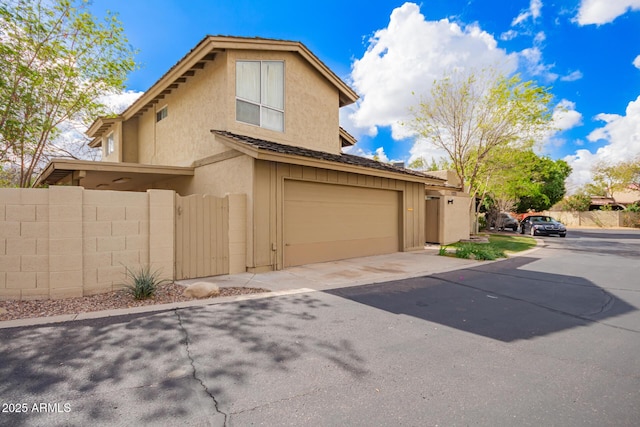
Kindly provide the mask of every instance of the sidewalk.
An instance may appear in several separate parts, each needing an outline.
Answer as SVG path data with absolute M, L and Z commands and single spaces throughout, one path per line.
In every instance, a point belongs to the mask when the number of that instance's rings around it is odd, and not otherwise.
M 322 291 L 336 288 L 378 283 L 428 275 L 465 268 L 470 265 L 476 265 L 478 261 L 450 257 L 438 256 L 439 246 L 432 246 L 420 251 L 405 252 L 313 264 L 289 268 L 285 270 L 254 274 L 244 273 L 178 281 L 176 283 L 186 285 L 196 282 L 211 282 L 223 287 L 244 287 L 265 288 L 273 291 L 268 293 L 216 298 L 111 310 L 46 317 L 15 320 L 0 322 L 0 329 L 25 326 L 40 325 L 78 320 L 99 318 L 170 310 L 182 308 L 212 305 L 252 299 L 267 298 L 284 295 Z

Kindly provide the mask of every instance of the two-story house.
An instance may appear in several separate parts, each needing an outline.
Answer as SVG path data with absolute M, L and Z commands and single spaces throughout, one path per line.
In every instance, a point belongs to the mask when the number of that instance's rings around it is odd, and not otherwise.
M 435 188 L 443 187 L 443 179 L 353 155 L 343 154 L 341 149 L 356 142 L 339 124 L 339 108 L 356 102 L 357 94 L 300 42 L 251 38 L 207 36 L 118 117 L 98 118 L 88 130 L 92 147 L 102 147 L 102 162 L 53 160 L 39 178 L 39 183 L 77 185 L 90 189 L 141 191 L 152 188 L 174 190 L 181 195 L 241 193 L 247 195 L 247 271 L 263 271 L 310 263 L 424 248 L 425 238 L 425 185 Z

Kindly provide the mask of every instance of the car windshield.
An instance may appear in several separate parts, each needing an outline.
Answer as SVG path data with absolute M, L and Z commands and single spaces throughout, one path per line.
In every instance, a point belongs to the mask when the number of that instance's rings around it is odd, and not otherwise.
M 540 217 L 534 217 L 533 216 L 532 221 L 539 222 L 552 222 L 554 221 L 553 218 L 546 216 L 542 216 Z

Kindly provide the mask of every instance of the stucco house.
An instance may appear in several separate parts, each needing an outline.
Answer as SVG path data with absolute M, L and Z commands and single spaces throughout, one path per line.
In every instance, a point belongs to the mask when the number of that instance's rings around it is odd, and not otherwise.
M 92 147 L 102 148 L 102 162 L 54 159 L 37 179 L 40 184 L 81 186 L 87 189 L 142 191 L 149 189 L 171 189 L 181 195 L 208 194 L 221 197 L 229 193 L 246 195 L 246 271 L 260 272 L 309 263 L 419 249 L 423 248 L 429 220 L 426 215 L 426 189 L 432 194 L 429 200 L 438 199 L 439 210 L 435 240 L 445 244 L 469 235 L 463 221 L 445 225 L 446 209 L 463 211 L 467 196 L 441 178 L 341 152 L 356 141 L 339 124 L 339 108 L 356 102 L 358 95 L 301 43 L 271 39 L 207 36 L 118 117 L 98 118 L 88 130 Z

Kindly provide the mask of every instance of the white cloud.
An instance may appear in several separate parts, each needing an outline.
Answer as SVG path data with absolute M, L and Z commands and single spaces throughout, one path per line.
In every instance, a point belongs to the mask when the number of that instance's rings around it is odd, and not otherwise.
M 52 143 L 56 147 L 52 150 L 56 156 L 73 157 L 89 160 L 98 160 L 100 156 L 100 150 L 92 149 L 86 144 L 90 141 L 84 133 L 87 129 L 85 125 L 74 121 L 66 121 L 59 126 L 60 133 Z M 107 108 L 108 112 L 115 114 L 119 114 L 134 102 L 139 97 L 143 92 L 125 91 L 107 94 L 101 97 L 100 100 Z
M 100 102 L 104 103 L 109 111 L 115 114 L 120 114 L 143 94 L 143 92 L 133 91 L 124 91 L 122 92 L 111 93 L 105 95 L 100 98 Z
M 554 65 L 545 64 L 543 60 L 541 49 L 537 46 L 536 46 L 522 50 L 519 54 L 522 64 L 532 76 L 537 76 L 547 82 L 553 82 L 558 79 L 559 75 L 551 71 Z
M 504 32 L 500 35 L 500 39 L 504 41 L 508 41 L 513 39 L 517 37 L 519 33 L 514 30 L 510 30 L 505 32 Z
M 569 82 L 578 80 L 582 79 L 583 75 L 581 71 L 577 70 L 576 70 L 567 75 L 561 77 L 560 80 Z
M 543 5 L 541 0 L 531 0 L 530 3 L 529 9 L 523 11 L 513 20 L 511 25 L 514 26 L 518 25 L 522 23 L 530 18 L 534 21 L 541 16 L 541 10 Z
M 634 59 L 633 64 L 636 68 L 640 69 L 640 55 L 639 55 Z
M 576 19 L 579 25 L 585 25 L 594 24 L 599 25 L 613 22 L 617 17 L 627 13 L 628 10 L 635 11 L 640 10 L 640 0 L 582 0 L 579 9 Z
M 424 139 L 418 138 L 410 150 L 410 157 L 408 160 L 407 164 L 411 164 L 414 160 L 423 159 L 425 163 L 430 165 L 433 159 L 437 162 L 441 159 L 449 159 L 448 155 L 443 149 L 435 147 L 432 143 Z
M 574 190 L 591 181 L 591 169 L 598 162 L 613 164 L 640 156 L 640 95 L 636 100 L 629 103 L 624 116 L 613 114 L 599 114 L 595 118 L 604 122 L 604 126 L 593 131 L 588 135 L 587 139 L 592 142 L 605 140 L 607 144 L 601 147 L 594 153 L 585 149 L 579 150 L 575 154 L 564 158 L 574 170 L 567 182 L 568 190 Z
M 548 154 L 553 152 L 567 143 L 567 139 L 562 136 L 562 132 L 573 128 L 582 125 L 582 114 L 575 109 L 575 103 L 565 99 L 562 99 L 555 107 L 552 114 L 552 120 L 551 125 L 553 130 L 544 138 L 540 152 Z
M 552 116 L 552 123 L 553 127 L 561 131 L 564 131 L 575 127 L 582 124 L 582 114 L 575 110 L 575 103 L 565 99 L 563 99 L 554 109 Z
M 411 131 L 401 124 L 411 119 L 409 109 L 419 101 L 419 95 L 428 93 L 434 80 L 440 78 L 449 70 L 491 67 L 499 66 L 506 75 L 512 73 L 517 68 L 517 56 L 497 47 L 496 39 L 475 24 L 463 26 L 445 19 L 437 21 L 427 21 L 415 3 L 406 3 L 392 11 L 388 27 L 375 32 L 363 57 L 353 62 L 351 76 L 352 84 L 361 97 L 360 101 L 342 116 L 342 125 L 355 136 L 365 134 L 376 136 L 377 126 L 390 126 L 393 138 L 397 140 L 412 136 Z

